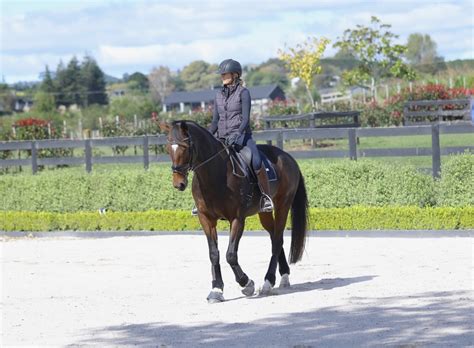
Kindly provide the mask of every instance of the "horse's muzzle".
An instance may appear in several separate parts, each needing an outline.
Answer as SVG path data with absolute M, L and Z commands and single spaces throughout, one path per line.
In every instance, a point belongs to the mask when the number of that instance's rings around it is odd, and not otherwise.
M 176 184 L 173 186 L 180 191 L 184 191 L 186 188 L 186 184 L 183 182 Z

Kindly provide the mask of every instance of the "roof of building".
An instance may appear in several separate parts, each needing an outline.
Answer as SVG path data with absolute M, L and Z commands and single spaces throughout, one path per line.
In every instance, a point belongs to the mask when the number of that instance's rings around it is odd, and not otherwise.
M 205 89 L 207 90 L 188 91 L 174 92 L 165 98 L 165 104 L 170 105 L 168 104 L 189 103 L 210 102 L 214 100 L 217 89 Z M 248 87 L 251 98 L 254 100 L 269 98 L 271 98 L 276 94 L 284 94 L 280 87 L 276 83 L 271 85 L 267 85 Z

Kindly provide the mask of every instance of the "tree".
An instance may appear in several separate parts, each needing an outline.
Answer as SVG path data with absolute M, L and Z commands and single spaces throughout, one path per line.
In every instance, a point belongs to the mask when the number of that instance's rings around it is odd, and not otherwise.
M 9 113 L 13 111 L 15 100 L 15 96 L 13 92 L 6 83 L 0 83 L 0 114 L 3 113 Z
M 58 103 L 64 105 L 68 106 L 73 104 L 82 105 L 85 99 L 85 95 L 86 89 L 84 86 L 82 79 L 81 68 L 78 61 L 75 55 L 70 61 L 65 69 L 64 69 L 61 61 L 57 71 L 57 84 L 59 93 L 58 98 Z
M 289 83 L 287 72 L 285 67 L 285 63 L 279 59 L 273 58 L 252 69 L 245 74 L 245 81 L 248 86 L 254 86 L 270 84 L 279 84 L 283 88 L 288 87 Z
M 312 109 L 315 109 L 315 99 L 312 92 L 313 81 L 316 74 L 320 74 L 322 70 L 320 63 L 320 60 L 325 50 L 327 45 L 330 41 L 326 38 L 316 39 L 318 38 L 308 38 L 303 44 L 299 44 L 294 48 L 288 48 L 289 53 L 282 50 L 278 50 L 278 53 L 281 60 L 285 61 L 290 72 L 290 77 L 298 77 L 303 81 L 310 100 Z
M 105 88 L 106 84 L 105 80 L 105 76 L 103 72 L 100 68 L 95 60 L 89 56 L 85 56 L 80 68 L 80 74 L 79 85 L 81 90 L 85 90 L 85 94 L 82 100 L 82 105 L 87 105 L 98 104 L 105 105 L 108 101 L 106 92 Z
M 149 81 L 146 75 L 143 74 L 139 72 L 136 72 L 130 75 L 129 75 L 127 80 L 127 84 L 130 89 L 135 90 L 146 93 L 149 89 Z
M 405 55 L 410 64 L 420 71 L 430 73 L 435 73 L 443 65 L 444 59 L 437 54 L 437 45 L 428 34 L 412 33 L 409 37 L 407 43 L 407 50 Z
M 359 25 L 354 29 L 348 29 L 344 31 L 344 35 L 333 46 L 351 53 L 358 61 L 357 66 L 353 69 L 343 73 L 343 79 L 347 85 L 363 85 L 370 81 L 370 86 L 373 96 L 375 91 L 375 85 L 381 78 L 388 77 L 396 77 L 412 79 L 415 77 L 414 71 L 407 65 L 403 62 L 402 57 L 406 50 L 406 46 L 392 43 L 399 36 L 387 30 L 392 26 L 387 24 L 381 24 L 380 20 L 372 15 L 370 27 Z
M 218 66 L 214 64 L 210 64 L 201 60 L 191 62 L 189 65 L 184 67 L 180 74 L 180 78 L 184 81 L 186 91 L 187 90 L 208 89 L 220 84 L 220 76 L 216 73 Z
M 154 100 L 160 100 L 162 105 L 164 104 L 164 100 L 166 96 L 170 94 L 173 90 L 173 83 L 171 73 L 169 68 L 164 66 L 160 66 L 159 68 L 153 68 L 148 77 L 149 84 L 151 88 L 151 92 Z
M 48 65 L 46 65 L 43 80 L 41 84 L 40 88 L 43 92 L 52 94 L 58 91 L 56 87 L 50 71 Z
M 54 94 L 41 90 L 34 95 L 34 110 L 40 112 L 52 112 L 56 109 L 56 104 Z

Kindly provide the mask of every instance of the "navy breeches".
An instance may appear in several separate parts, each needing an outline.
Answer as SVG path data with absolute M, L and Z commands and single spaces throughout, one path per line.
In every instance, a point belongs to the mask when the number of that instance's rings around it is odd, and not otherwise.
M 258 171 L 261 168 L 262 164 L 262 160 L 256 144 L 254 140 L 250 137 L 245 141 L 244 147 L 248 147 L 251 151 L 252 155 L 252 166 L 254 170 L 254 171 Z

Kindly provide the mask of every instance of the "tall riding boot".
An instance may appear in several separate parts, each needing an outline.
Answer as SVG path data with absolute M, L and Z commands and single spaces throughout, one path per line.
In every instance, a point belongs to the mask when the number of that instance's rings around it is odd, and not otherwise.
M 274 206 L 272 200 L 270 196 L 270 189 L 269 180 L 266 171 L 265 167 L 262 163 L 262 166 L 256 173 L 260 190 L 262 194 L 262 198 L 260 202 L 260 211 L 263 212 L 272 212 L 274 208 Z

